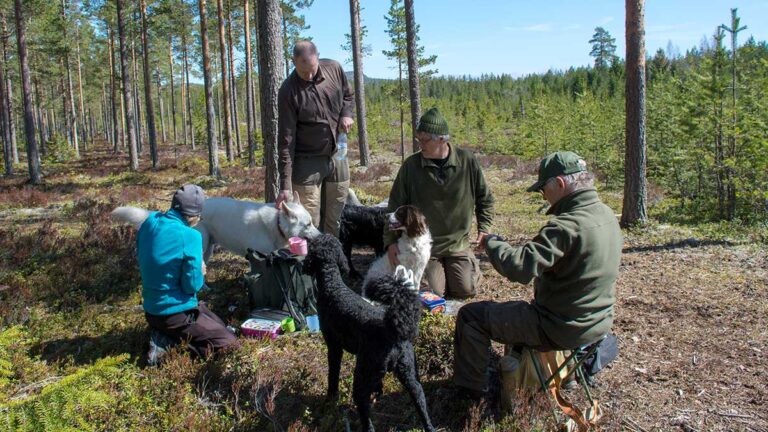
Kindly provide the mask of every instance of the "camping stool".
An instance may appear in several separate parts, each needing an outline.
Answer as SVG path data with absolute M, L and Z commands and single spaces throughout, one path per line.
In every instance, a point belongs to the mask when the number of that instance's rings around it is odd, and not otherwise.
M 556 364 L 556 370 L 553 371 L 552 375 L 546 378 L 544 376 L 539 353 L 532 349 L 528 349 L 535 370 L 540 382 L 542 391 L 547 392 L 551 385 L 560 375 L 563 370 L 571 365 L 570 369 L 566 373 L 561 382 L 566 380 L 574 373 L 578 382 L 584 391 L 589 402 L 590 406 L 594 410 L 592 414 L 593 419 L 586 419 L 578 408 L 574 406 L 559 393 L 559 388 L 555 388 L 552 392 L 556 402 L 565 413 L 576 423 L 579 430 L 585 430 L 594 423 L 599 415 L 598 410 L 597 403 L 593 398 L 588 385 L 583 367 L 583 362 L 595 354 L 601 342 L 608 336 L 604 335 L 593 343 L 584 345 L 573 350 L 565 359 L 561 364 Z

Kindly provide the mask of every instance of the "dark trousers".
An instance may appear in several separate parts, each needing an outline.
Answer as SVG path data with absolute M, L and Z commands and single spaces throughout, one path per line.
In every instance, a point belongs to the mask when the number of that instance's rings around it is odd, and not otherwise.
M 513 301 L 501 303 L 489 301 L 481 301 L 463 306 L 457 314 L 454 344 L 454 381 L 456 385 L 479 391 L 485 391 L 487 386 L 487 370 L 490 359 L 491 340 L 507 345 L 525 346 L 542 351 L 548 351 L 554 348 L 542 329 L 539 314 L 533 305 L 524 301 Z
M 185 341 L 189 349 L 200 356 L 205 357 L 223 348 L 239 346 L 239 342 L 236 336 L 227 329 L 225 323 L 216 315 L 207 308 L 203 302 L 199 302 L 197 307 L 183 312 L 165 316 L 154 315 L 145 313 L 149 326 L 177 340 Z

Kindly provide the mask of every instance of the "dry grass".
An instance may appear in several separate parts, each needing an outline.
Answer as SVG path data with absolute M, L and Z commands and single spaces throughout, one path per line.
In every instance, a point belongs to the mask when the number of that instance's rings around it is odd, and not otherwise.
M 146 329 L 140 305 L 140 287 L 134 252 L 134 232 L 109 221 L 106 214 L 115 206 L 128 203 L 154 209 L 165 209 L 172 189 L 185 182 L 203 183 L 210 195 L 261 200 L 263 193 L 263 168 L 247 169 L 245 160 L 223 165 L 223 182 L 208 180 L 204 152 L 163 148 L 161 169 L 152 171 L 144 159 L 139 173 L 125 173 L 126 159 L 101 148 L 76 162 L 48 167 L 45 186 L 32 188 L 18 178 L 0 179 L 0 311 L 3 327 L 22 325 L 30 339 L 11 353 L 15 368 L 9 385 L 0 389 L 10 395 L 29 387 L 29 398 L 45 387 L 46 380 L 71 374 L 107 356 L 129 354 L 125 382 L 111 384 L 111 391 L 126 403 L 98 409 L 94 420 L 134 430 L 167 430 L 173 427 L 194 430 L 344 430 L 347 419 L 355 429 L 357 422 L 350 396 L 354 358 L 345 355 L 339 405 L 325 402 L 326 350 L 319 335 L 285 337 L 271 343 L 247 339 L 240 349 L 208 360 L 196 360 L 181 352 L 173 352 L 161 368 L 145 368 Z M 620 341 L 620 357 L 599 378 L 601 386 L 595 391 L 605 410 L 604 430 L 767 430 L 768 418 L 765 414 L 768 337 L 768 260 L 759 228 L 747 227 L 717 231 L 710 226 L 653 225 L 642 231 L 627 231 L 618 287 L 615 329 Z M 501 414 L 496 397 L 483 407 L 456 400 L 451 388 L 453 319 L 449 317 L 424 318 L 416 347 L 422 378 L 434 423 L 443 430 L 470 431 L 549 430 L 554 427 L 547 398 L 521 399 L 512 415 Z M 533 179 L 535 164 L 504 155 L 478 155 L 496 199 L 495 230 L 519 244 L 535 234 L 546 218 L 539 198 L 522 191 Z M 247 313 L 247 298 L 238 278 L 249 269 L 244 259 L 219 252 L 209 266 L 208 280 L 213 290 L 202 295 L 216 313 L 236 325 Z M 374 422 L 380 430 L 406 430 L 420 427 L 409 398 L 391 375 L 374 407 Z M 396 155 L 376 154 L 365 171 L 353 166 L 352 183 L 370 203 L 387 197 L 399 159 Z M 477 300 L 530 299 L 531 288 L 502 279 L 483 259 L 484 287 Z M 602 198 L 618 212 L 622 200 L 619 191 L 601 191 Z M 355 258 L 359 269 L 371 257 Z M 663 200 L 663 191 L 655 187 L 653 195 Z

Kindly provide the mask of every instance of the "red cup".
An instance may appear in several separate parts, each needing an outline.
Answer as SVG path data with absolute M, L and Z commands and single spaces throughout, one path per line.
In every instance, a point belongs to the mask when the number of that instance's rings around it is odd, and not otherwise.
M 307 243 L 305 239 L 298 237 L 291 237 L 289 240 L 289 248 L 291 252 L 296 255 L 306 255 L 308 251 L 307 247 Z

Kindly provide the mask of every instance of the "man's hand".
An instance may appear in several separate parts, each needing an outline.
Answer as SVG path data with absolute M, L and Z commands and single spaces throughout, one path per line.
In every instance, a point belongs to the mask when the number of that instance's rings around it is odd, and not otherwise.
M 398 253 L 399 255 L 399 250 L 396 243 L 393 243 L 387 247 L 387 254 L 389 261 L 393 268 L 400 264 L 399 260 L 397 257 Z
M 488 233 L 480 231 L 478 231 L 477 240 L 476 239 L 477 249 L 479 251 L 484 251 L 485 247 L 485 242 L 486 238 L 488 235 Z
M 292 199 L 292 195 L 290 190 L 281 190 L 276 199 L 275 208 L 280 209 L 283 202 L 284 201 L 289 201 Z
M 341 117 L 339 125 L 340 130 L 341 130 L 346 133 L 348 133 L 352 126 L 354 122 L 353 118 L 347 117 Z

